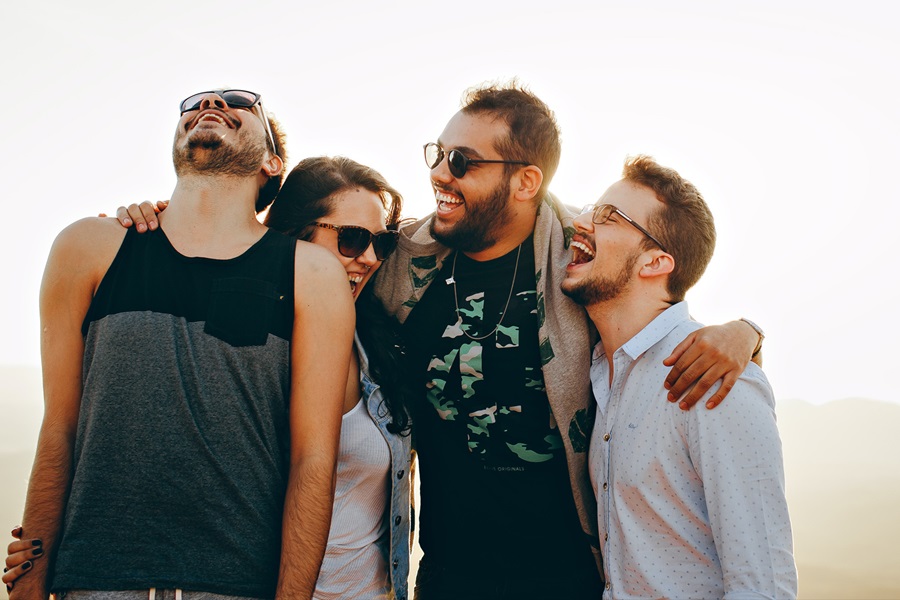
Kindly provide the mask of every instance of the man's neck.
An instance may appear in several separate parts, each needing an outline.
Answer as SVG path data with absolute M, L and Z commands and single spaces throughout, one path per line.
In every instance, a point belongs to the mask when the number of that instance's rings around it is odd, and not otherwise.
M 597 303 L 586 307 L 589 317 L 597 328 L 610 369 L 610 384 L 613 378 L 613 357 L 616 351 L 635 336 L 657 317 L 671 306 L 665 299 L 664 295 L 648 290 L 640 291 L 630 290 L 612 300 Z
M 482 262 L 492 260 L 504 256 L 524 242 L 534 232 L 536 219 L 533 213 L 530 220 L 521 218 L 519 223 L 512 223 L 498 236 L 498 241 L 486 249 L 476 252 L 463 252 L 466 256 L 476 261 Z
M 178 178 L 169 206 L 160 216 L 160 223 L 171 242 L 179 252 L 188 256 L 202 256 L 212 258 L 232 258 L 241 254 L 262 236 L 266 229 L 256 218 L 255 205 L 260 183 L 255 177 L 229 177 L 225 176 L 183 175 Z

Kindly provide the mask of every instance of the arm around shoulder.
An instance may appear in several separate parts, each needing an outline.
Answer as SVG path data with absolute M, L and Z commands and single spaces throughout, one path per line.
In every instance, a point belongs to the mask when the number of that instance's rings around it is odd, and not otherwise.
M 352 296 L 345 271 L 331 253 L 321 247 L 298 241 L 295 265 L 295 310 L 291 354 L 291 396 L 290 403 L 291 463 L 284 513 L 281 565 L 277 598 L 310 598 L 313 592 L 324 552 L 331 520 L 335 473 L 343 403 L 355 328 L 355 314 Z
M 670 390 L 668 396 L 670 402 L 679 401 L 679 406 L 685 410 L 689 409 L 717 383 L 721 382 L 706 402 L 706 408 L 713 409 L 724 400 L 752 358 L 759 354 L 757 343 L 762 339 L 746 320 L 738 320 L 721 325 L 704 327 L 688 335 L 663 362 L 672 368 L 665 381 L 666 388 Z

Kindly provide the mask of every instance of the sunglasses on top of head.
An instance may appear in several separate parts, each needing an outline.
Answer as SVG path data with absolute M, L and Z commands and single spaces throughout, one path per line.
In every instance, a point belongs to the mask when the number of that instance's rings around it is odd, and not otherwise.
M 260 109 L 260 117 L 265 127 L 272 150 L 275 151 L 275 142 L 266 111 L 262 103 L 260 94 L 246 90 L 232 89 L 225 90 L 212 90 L 194 94 L 183 100 L 180 105 L 180 114 L 200 109 L 203 99 L 209 94 L 215 94 L 220 98 L 231 108 L 241 108 L 250 110 L 258 105 Z
M 373 233 L 364 227 L 350 225 L 338 226 L 326 223 L 314 222 L 315 226 L 336 231 L 338 235 L 338 250 L 341 255 L 350 258 L 356 258 L 360 256 L 372 245 L 377 260 L 383 261 L 396 249 L 399 232 L 395 230 L 389 230 Z
M 470 164 L 479 164 L 483 163 L 498 164 L 516 164 L 527 166 L 531 163 L 522 161 L 502 160 L 470 159 L 461 152 L 455 149 L 445 153 L 444 149 L 437 143 L 432 142 L 424 145 L 424 154 L 426 163 L 429 169 L 433 169 L 439 165 L 446 155 L 448 162 L 448 167 L 451 174 L 458 179 L 464 177 Z

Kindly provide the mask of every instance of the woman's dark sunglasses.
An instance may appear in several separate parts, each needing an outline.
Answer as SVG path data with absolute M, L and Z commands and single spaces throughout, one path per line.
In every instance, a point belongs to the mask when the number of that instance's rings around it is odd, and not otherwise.
M 446 155 L 448 160 L 448 166 L 451 174 L 456 178 L 460 178 L 464 177 L 470 164 L 492 163 L 495 164 L 517 164 L 526 166 L 531 164 L 523 161 L 470 159 L 459 151 L 454 149 L 446 153 L 440 145 L 432 142 L 424 145 L 424 154 L 427 166 L 432 170 L 439 165 Z
M 360 256 L 372 245 L 377 260 L 383 261 L 396 249 L 399 232 L 394 230 L 386 230 L 374 234 L 364 227 L 350 225 L 340 226 L 317 222 L 311 223 L 317 227 L 335 230 L 338 234 L 338 250 L 342 256 L 349 258 L 356 258 Z
M 269 124 L 267 115 L 261 101 L 261 95 L 257 93 L 245 90 L 233 89 L 227 90 L 213 90 L 197 93 L 190 96 L 181 102 L 180 107 L 181 114 L 199 109 L 202 103 L 203 98 L 209 94 L 215 94 L 221 98 L 230 108 L 238 108 L 251 109 L 259 104 L 261 116 L 260 117 L 264 124 L 273 152 L 276 148 L 273 134 Z

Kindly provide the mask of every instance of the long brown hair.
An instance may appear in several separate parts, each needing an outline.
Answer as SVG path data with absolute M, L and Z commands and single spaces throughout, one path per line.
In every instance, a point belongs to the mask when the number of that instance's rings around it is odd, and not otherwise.
M 398 228 L 403 198 L 376 170 L 345 157 L 321 157 L 304 158 L 288 175 L 263 222 L 273 229 L 305 241 L 311 240 L 316 227 L 312 223 L 329 216 L 343 197 L 342 191 L 358 187 L 362 187 L 378 195 L 384 205 L 387 228 Z M 382 304 L 372 293 L 373 287 L 370 282 L 356 301 L 357 331 L 369 361 L 369 374 L 382 387 L 385 406 L 391 415 L 392 422 L 388 427 L 390 432 L 407 434 L 410 429 L 408 406 L 411 390 L 408 378 L 403 377 L 405 360 L 398 322 L 387 314 Z

